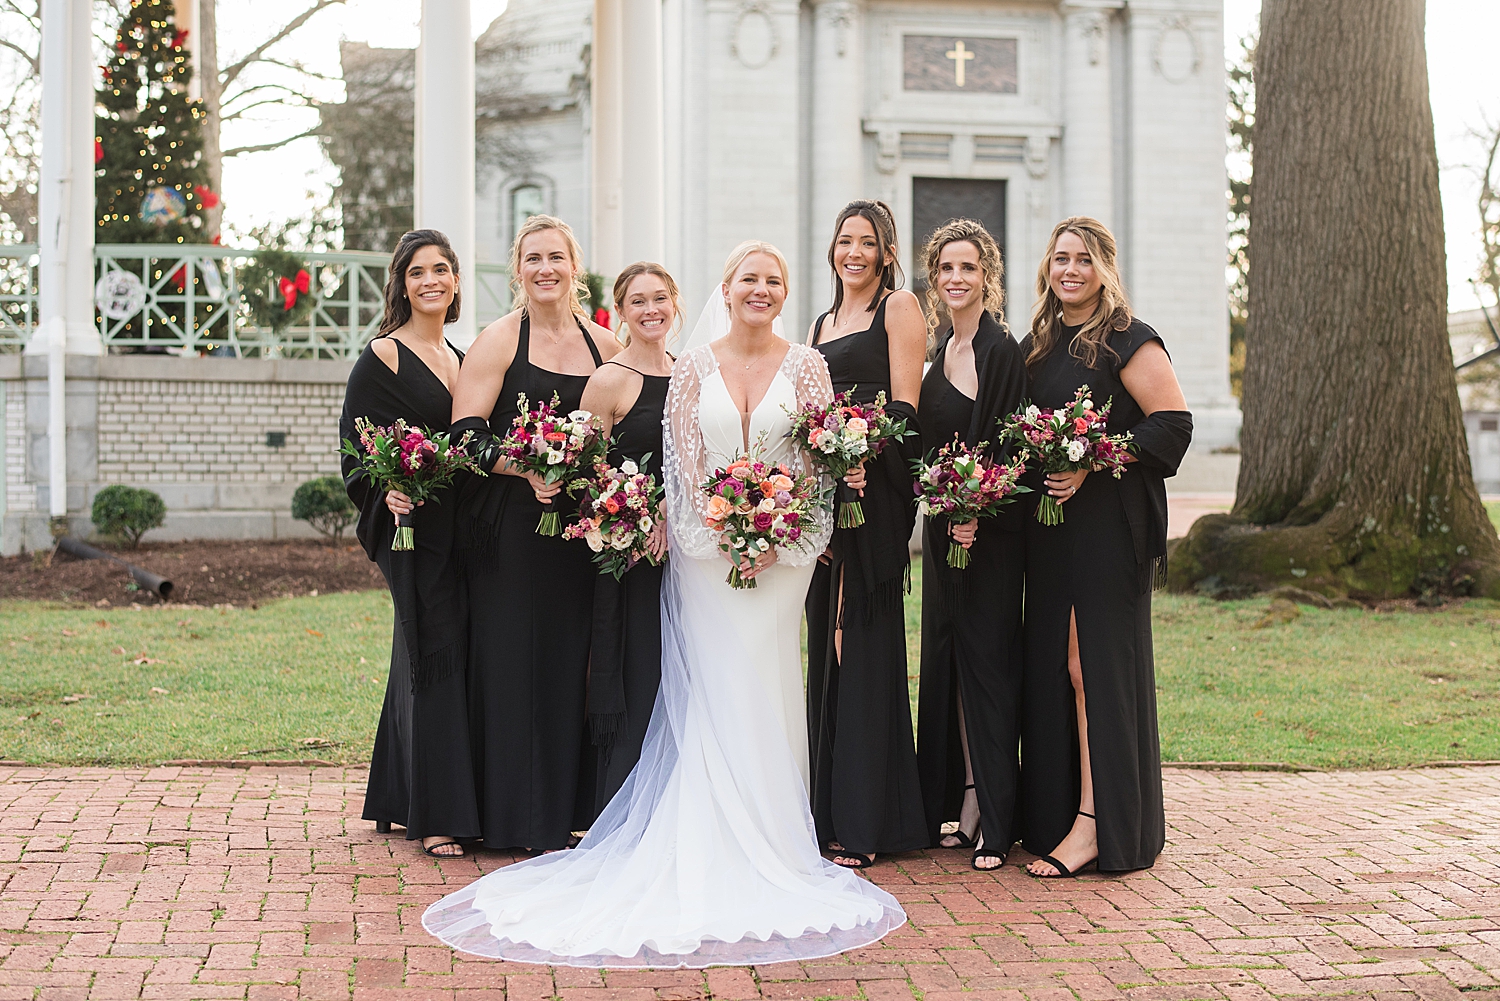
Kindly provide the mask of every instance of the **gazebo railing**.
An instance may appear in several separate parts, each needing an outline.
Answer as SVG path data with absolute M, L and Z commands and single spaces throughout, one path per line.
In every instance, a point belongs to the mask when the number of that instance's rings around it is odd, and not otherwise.
M 250 298 L 276 302 L 282 297 L 264 269 L 254 267 L 257 250 L 198 245 L 100 245 L 95 248 L 95 281 L 113 277 L 114 296 L 107 310 L 95 311 L 99 332 L 106 346 L 116 350 L 260 357 L 350 358 L 356 356 L 378 327 L 383 310 L 383 288 L 390 255 L 368 252 L 294 253 L 308 277 L 309 308 L 298 309 L 293 324 L 275 323 L 276 309 L 253 311 Z M 38 325 L 38 261 L 36 245 L 0 246 L 0 352 L 23 348 Z M 508 270 L 502 265 L 480 264 L 470 270 L 464 305 L 481 327 L 509 310 Z M 267 288 L 245 288 L 245 282 L 267 282 Z

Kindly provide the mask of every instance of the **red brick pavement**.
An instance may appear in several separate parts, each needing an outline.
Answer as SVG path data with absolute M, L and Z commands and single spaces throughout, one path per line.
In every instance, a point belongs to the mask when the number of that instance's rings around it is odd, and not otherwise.
M 972 872 L 960 852 L 915 853 L 883 861 L 870 872 L 905 903 L 912 923 L 874 947 L 815 963 L 705 971 L 605 971 L 557 969 L 465 959 L 422 931 L 419 916 L 429 901 L 509 859 L 496 853 L 441 864 L 357 819 L 365 774 L 361 768 L 162 769 L 0 768 L 0 1001 L 15 999 L 451 999 L 529 1001 L 761 1001 L 1247 1001 L 1339 995 L 1386 1001 L 1500 1001 L 1500 782 L 1500 767 L 1309 775 L 1168 771 L 1169 846 L 1154 870 L 1120 877 L 1036 882 L 1011 865 L 997 875 Z

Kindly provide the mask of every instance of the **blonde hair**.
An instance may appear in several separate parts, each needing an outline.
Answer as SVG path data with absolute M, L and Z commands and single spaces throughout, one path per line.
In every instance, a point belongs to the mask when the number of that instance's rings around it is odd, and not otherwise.
M 726 260 L 721 285 L 728 285 L 741 265 L 752 254 L 761 253 L 771 256 L 778 263 L 784 287 L 789 288 L 789 266 L 785 256 L 777 247 L 765 241 L 747 240 L 735 247 Z
M 1073 233 L 1083 242 L 1102 285 L 1095 311 L 1068 345 L 1070 354 L 1091 369 L 1096 368 L 1102 352 L 1118 358 L 1108 339 L 1112 331 L 1127 329 L 1132 319 L 1130 306 L 1118 270 L 1116 241 L 1105 225 L 1090 217 L 1075 216 L 1062 220 L 1054 229 L 1038 269 L 1036 284 L 1037 301 L 1032 313 L 1030 330 L 1032 341 L 1026 360 L 1027 369 L 1032 369 L 1049 355 L 1062 335 L 1062 303 L 1050 286 L 1050 264 L 1060 237 L 1065 233 Z
M 510 280 L 513 308 L 518 309 L 525 315 L 529 309 L 529 302 L 521 276 L 522 256 L 521 248 L 525 239 L 533 234 L 554 229 L 564 237 L 573 267 L 571 306 L 573 313 L 585 320 L 591 319 L 582 302 L 588 295 L 582 249 L 571 227 L 560 219 L 550 215 L 541 214 L 532 216 L 518 229 L 511 249 Z
M 929 355 L 935 346 L 936 332 L 944 320 L 951 318 L 938 290 L 940 257 L 943 250 L 952 243 L 967 242 L 977 248 L 983 275 L 983 307 L 998 318 L 1002 318 L 1004 305 L 1004 264 L 998 243 L 983 225 L 975 220 L 961 218 L 951 220 L 938 228 L 929 239 L 922 253 L 927 282 L 925 294 L 925 312 L 928 330 Z
M 664 284 L 673 304 L 674 316 L 672 331 L 674 336 L 681 329 L 683 318 L 679 287 L 672 275 L 661 265 L 653 262 L 641 261 L 630 265 L 620 272 L 613 286 L 612 299 L 616 316 L 620 318 L 619 329 L 615 331 L 615 337 L 622 345 L 628 347 L 630 343 L 630 332 L 628 324 L 623 318 L 625 301 L 630 285 L 636 278 L 647 275 L 659 278 Z

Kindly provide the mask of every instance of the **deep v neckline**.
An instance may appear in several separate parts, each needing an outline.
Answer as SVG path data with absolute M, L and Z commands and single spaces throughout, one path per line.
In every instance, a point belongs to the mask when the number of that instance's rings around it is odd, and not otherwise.
M 739 417 L 740 437 L 745 456 L 750 453 L 750 428 L 755 416 L 771 395 L 771 391 L 777 379 L 785 377 L 781 367 L 786 362 L 784 357 L 783 362 L 775 370 L 760 399 L 752 409 L 747 412 L 740 410 L 723 376 L 723 366 L 719 363 L 713 374 L 718 377 L 721 387 L 733 410 Z
M 399 339 L 392 336 L 391 340 L 397 345 L 399 360 L 403 351 L 420 366 L 423 371 L 452 399 L 452 389 L 432 369 L 421 356 Z M 461 367 L 463 356 L 444 338 L 444 347 L 453 353 Z M 393 375 L 399 375 L 399 369 Z

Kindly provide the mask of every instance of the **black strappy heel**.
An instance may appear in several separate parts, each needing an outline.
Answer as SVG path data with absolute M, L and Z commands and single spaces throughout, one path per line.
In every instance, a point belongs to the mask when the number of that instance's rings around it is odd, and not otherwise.
M 963 832 L 960 825 L 952 834 L 944 834 L 940 836 L 938 847 L 947 850 L 966 850 L 974 848 L 977 844 L 980 832 L 977 828 L 974 835 L 968 835 Z M 952 845 L 942 845 L 942 839 L 949 837 L 957 838 L 959 843 Z M 964 786 L 965 792 L 976 787 L 971 783 Z
M 1039 856 L 1038 860 L 1050 864 L 1059 871 L 1056 875 L 1039 874 L 1026 868 L 1027 873 L 1035 879 L 1044 879 L 1073 878 L 1090 865 L 1097 863 L 1097 856 L 1082 864 L 1078 872 L 1074 872 L 1050 854 Z M 1079 810 L 1077 815 L 1097 820 L 1094 814 Z

